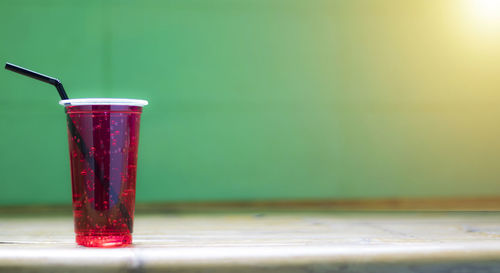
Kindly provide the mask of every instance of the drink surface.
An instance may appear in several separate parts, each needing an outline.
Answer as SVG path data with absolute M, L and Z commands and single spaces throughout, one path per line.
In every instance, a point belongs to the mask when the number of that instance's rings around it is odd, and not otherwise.
M 66 106 L 72 183 L 72 191 L 76 238 L 78 244 L 87 246 L 104 247 L 123 246 L 131 243 L 131 238 L 135 201 L 136 171 L 140 118 L 142 107 L 122 105 L 81 105 L 77 106 Z

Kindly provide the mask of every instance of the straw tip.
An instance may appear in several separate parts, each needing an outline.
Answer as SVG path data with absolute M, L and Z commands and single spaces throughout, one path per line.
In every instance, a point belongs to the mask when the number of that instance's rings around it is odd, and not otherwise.
M 18 68 L 18 66 L 12 63 L 6 62 L 4 68 L 5 66 L 5 69 L 13 71 L 17 68 Z

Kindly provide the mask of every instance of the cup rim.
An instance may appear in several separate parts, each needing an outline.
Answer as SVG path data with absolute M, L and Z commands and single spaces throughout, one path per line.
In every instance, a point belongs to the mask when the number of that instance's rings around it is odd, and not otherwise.
M 119 105 L 138 106 L 142 107 L 148 105 L 148 101 L 146 100 L 135 99 L 117 98 L 80 98 L 76 99 L 68 99 L 59 101 L 59 104 L 65 106 L 91 105 Z

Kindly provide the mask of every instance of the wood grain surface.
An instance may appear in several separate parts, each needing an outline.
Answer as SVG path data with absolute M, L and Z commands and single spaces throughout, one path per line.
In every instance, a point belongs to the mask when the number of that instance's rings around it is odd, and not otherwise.
M 332 212 L 264 211 L 248 212 L 235 209 L 231 212 L 195 213 L 154 213 L 137 215 L 133 247 L 110 249 L 83 248 L 75 245 L 71 215 L 21 215 L 0 217 L 0 272 L 352 272 L 500 272 L 500 212 Z

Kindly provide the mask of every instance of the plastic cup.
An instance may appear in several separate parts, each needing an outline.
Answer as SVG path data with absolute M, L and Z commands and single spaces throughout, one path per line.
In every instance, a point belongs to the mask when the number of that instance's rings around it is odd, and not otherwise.
M 58 103 L 65 106 L 65 111 L 67 115 L 69 150 L 70 156 L 73 206 L 76 241 L 79 245 L 90 247 L 117 247 L 130 245 L 132 241 L 133 222 L 135 205 L 136 174 L 140 119 L 142 107 L 149 103 L 143 100 L 94 98 L 96 99 L 73 99 L 63 100 Z

